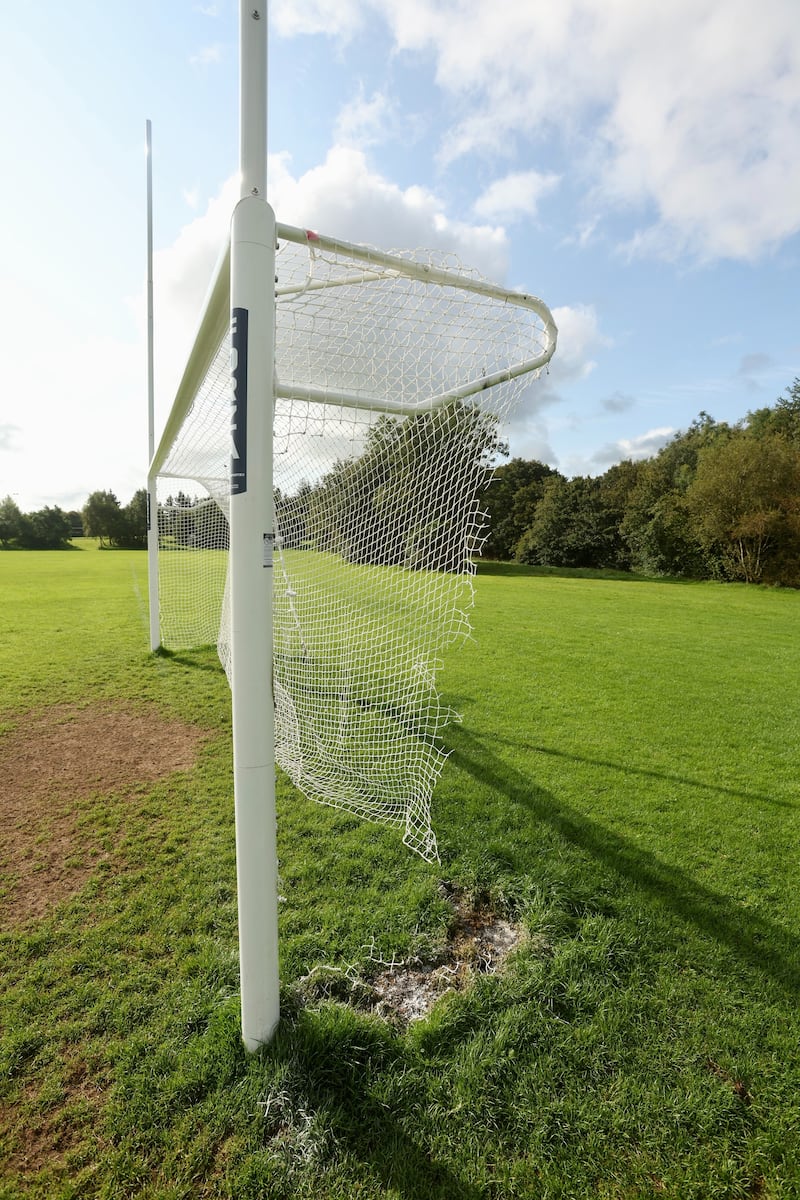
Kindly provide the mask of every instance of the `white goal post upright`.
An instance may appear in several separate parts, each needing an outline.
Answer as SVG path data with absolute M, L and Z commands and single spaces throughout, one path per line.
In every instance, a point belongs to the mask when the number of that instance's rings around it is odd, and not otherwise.
M 234 211 L 231 232 L 231 364 L 232 384 L 230 534 L 231 672 L 242 1029 L 244 1044 L 251 1051 L 271 1038 L 279 1018 L 274 730 L 274 704 L 272 690 L 272 591 L 274 532 L 272 469 L 272 430 L 274 406 L 275 270 L 275 216 L 266 201 L 267 9 L 242 2 L 240 12 L 240 148 L 241 198 Z
M 153 256 L 152 144 L 152 126 L 149 118 L 146 122 L 146 174 L 147 270 L 146 298 L 147 314 L 147 384 L 148 406 L 148 462 L 153 463 L 155 448 L 154 365 Z M 155 476 L 150 472 L 147 482 L 147 539 L 149 572 L 148 581 L 150 646 L 155 651 L 160 645 L 158 574 L 157 568 L 158 546 L 157 486 Z

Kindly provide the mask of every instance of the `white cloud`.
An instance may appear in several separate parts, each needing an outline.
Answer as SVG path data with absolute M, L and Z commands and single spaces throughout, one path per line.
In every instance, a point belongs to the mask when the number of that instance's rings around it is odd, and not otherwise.
M 12 420 L 6 423 L 4 410 L 0 430 L 0 494 L 12 494 L 23 511 L 38 509 L 47 504 L 69 508 L 81 505 L 92 490 L 107 487 L 117 488 L 120 500 L 126 504 L 136 488 L 143 485 L 147 452 L 146 373 L 141 347 L 132 332 L 129 340 L 94 335 L 79 318 L 72 324 L 57 307 L 49 308 L 44 292 L 29 289 L 20 280 L 0 279 L 0 321 L 16 353 L 8 361 L 4 377 L 4 406 Z M 30 388 L 30 364 L 35 363 L 36 387 Z M 47 330 L 46 350 L 43 354 L 42 329 Z M 35 323 L 29 319 L 32 312 L 38 315 Z M 17 402 L 18 413 L 10 407 Z
M 355 98 L 342 108 L 337 118 L 334 129 L 334 138 L 337 145 L 365 148 L 380 141 L 385 137 L 393 118 L 392 107 L 388 99 L 383 93 L 375 92 L 369 99 L 365 98 L 362 86 Z
M 554 190 L 560 181 L 560 176 L 552 172 L 543 174 L 534 170 L 513 172 L 500 179 L 494 181 L 475 202 L 474 209 L 479 216 L 502 220 L 510 220 L 535 216 L 540 199 Z
M 231 215 L 239 196 L 239 177 L 232 177 L 208 204 L 204 213 L 184 226 L 171 246 L 160 249 L 154 255 L 153 273 L 154 287 L 156 395 L 159 428 L 165 418 L 185 364 L 202 311 L 203 302 L 219 255 L 228 235 Z M 142 301 L 137 308 L 144 311 Z
M 322 33 L 348 39 L 362 26 L 364 5 L 359 0 L 273 0 L 271 8 L 271 18 L 278 33 L 284 36 Z
M 472 224 L 452 219 L 437 196 L 426 188 L 414 185 L 404 189 L 371 168 L 364 153 L 354 147 L 334 146 L 328 153 L 324 162 L 296 178 L 292 173 L 290 159 L 287 155 L 275 156 L 270 160 L 270 192 L 275 210 L 281 221 L 333 234 L 349 241 L 372 244 L 384 249 L 428 247 L 455 252 L 468 264 L 494 280 L 502 281 L 507 270 L 509 249 L 507 236 L 502 228 L 488 224 Z
M 193 65 L 199 65 L 203 66 L 217 63 L 221 61 L 224 47 L 219 42 L 202 48 L 194 54 L 190 55 L 189 62 Z
M 551 386 L 586 378 L 596 367 L 594 355 L 597 351 L 612 344 L 610 339 L 600 331 L 597 313 L 592 305 L 580 305 L 555 307 L 552 312 L 558 329 L 558 347 L 550 368 Z
M 759 391 L 761 387 L 760 379 L 773 368 L 774 364 L 770 356 L 760 351 L 742 356 L 736 375 L 744 382 L 748 391 L 753 392 Z
M 620 413 L 628 410 L 635 405 L 635 398 L 618 390 L 602 400 L 602 408 L 609 412 L 616 413 Z
M 596 367 L 596 354 L 613 343 L 602 333 L 596 311 L 590 304 L 554 307 L 553 314 L 558 330 L 558 343 L 556 353 L 545 372 L 534 385 L 526 390 L 520 407 L 509 423 L 508 432 L 512 455 L 537 459 L 558 466 L 558 457 L 551 447 L 548 425 L 543 415 L 545 411 L 562 402 L 562 389 L 586 378 Z
M 537 417 L 534 411 L 525 422 L 514 426 L 510 431 L 510 458 L 515 457 L 542 462 L 552 466 L 558 466 L 558 457 L 550 442 L 550 436 L 546 422 Z
M 682 254 L 701 261 L 725 258 L 754 261 L 800 230 L 800 89 L 800 28 L 796 0 L 760 0 L 756 14 L 748 0 L 673 0 L 667 5 L 644 4 L 639 0 L 559 0 L 559 4 L 534 4 L 527 0 L 506 0 L 502 7 L 471 0 L 277 0 L 274 19 L 280 32 L 352 35 L 372 10 L 383 14 L 399 49 L 434 54 L 437 84 L 456 98 L 464 116 L 443 138 L 444 161 L 472 152 L 513 155 L 522 139 L 557 136 L 589 186 L 586 198 L 597 211 L 634 213 L 640 227 L 625 247 L 633 254 L 668 257 Z
M 769 355 L 759 352 L 744 355 L 741 359 L 738 371 L 739 375 L 748 377 L 761 372 L 772 366 L 772 360 Z
M 19 426 L 9 422 L 0 424 L 0 451 L 10 452 L 14 452 L 18 450 L 17 439 L 20 432 Z
M 624 438 L 612 443 L 608 443 L 593 454 L 590 461 L 595 466 L 606 467 L 624 460 L 638 461 L 653 457 L 670 439 L 677 431 L 671 427 L 665 426 L 653 429 L 630 439 Z
M 600 214 L 596 214 L 589 219 L 583 222 L 579 223 L 576 232 L 563 238 L 560 243 L 561 246 L 574 245 L 583 250 L 594 241 L 596 233 L 601 222 Z
M 487 224 L 474 225 L 453 220 L 435 194 L 417 185 L 404 189 L 370 168 L 363 151 L 339 145 L 330 150 L 323 163 L 299 176 L 293 175 L 288 155 L 272 155 L 269 161 L 270 198 L 279 221 L 305 228 L 310 228 L 351 241 L 374 244 L 384 249 L 410 249 L 426 246 L 456 253 L 463 261 L 496 281 L 502 281 L 508 264 L 508 241 L 503 229 Z M 230 217 L 238 197 L 238 178 L 230 178 L 205 211 L 184 226 L 172 246 L 159 250 L 154 257 L 157 428 L 162 427 L 191 345 L 213 270 L 228 232 Z

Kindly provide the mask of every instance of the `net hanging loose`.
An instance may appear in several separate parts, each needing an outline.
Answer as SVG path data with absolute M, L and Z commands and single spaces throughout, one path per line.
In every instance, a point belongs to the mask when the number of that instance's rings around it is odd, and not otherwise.
M 445 759 L 439 738 L 451 714 L 440 698 L 435 680 L 446 648 L 468 633 L 474 561 L 484 537 L 479 493 L 488 482 L 507 418 L 554 350 L 556 330 L 542 302 L 494 287 L 453 257 L 429 252 L 385 253 L 278 226 L 274 440 L 275 568 L 273 598 L 273 672 L 277 761 L 305 796 L 402 829 L 404 841 L 429 861 L 438 857 L 430 816 L 431 795 Z M 224 335 L 158 474 L 159 582 L 162 645 L 173 650 L 216 642 L 225 670 L 230 668 L 227 574 L 230 432 L 230 337 Z

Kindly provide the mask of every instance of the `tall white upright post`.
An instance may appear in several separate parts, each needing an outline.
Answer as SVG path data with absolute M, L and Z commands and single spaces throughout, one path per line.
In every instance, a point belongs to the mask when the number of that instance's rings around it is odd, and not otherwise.
M 152 149 L 152 128 L 149 118 L 146 123 L 147 196 L 146 200 L 147 222 L 147 382 L 148 404 L 148 462 L 153 463 L 155 444 L 154 377 L 153 261 Z M 158 573 L 158 522 L 156 477 L 150 473 L 147 482 L 147 525 L 150 646 L 153 651 L 159 649 L 160 639 Z
M 265 5 L 240 2 L 240 142 L 241 198 L 233 214 L 231 242 L 231 309 L 232 380 L 230 554 L 231 586 L 231 667 L 242 1031 L 245 1046 L 252 1052 L 271 1038 L 279 1018 L 277 907 L 277 869 L 272 672 L 272 590 L 274 531 L 272 472 L 272 434 L 274 398 L 275 217 L 266 201 L 267 14 Z

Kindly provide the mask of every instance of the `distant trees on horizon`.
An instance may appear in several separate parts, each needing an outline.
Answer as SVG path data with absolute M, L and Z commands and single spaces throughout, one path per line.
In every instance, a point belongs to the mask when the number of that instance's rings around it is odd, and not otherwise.
M 687 430 L 677 433 L 653 458 L 617 463 L 601 476 L 567 478 L 543 464 L 514 460 L 499 467 L 484 497 L 491 527 L 483 551 L 486 557 L 535 565 L 618 569 L 657 575 L 767 583 L 800 587 L 800 378 L 774 406 L 757 409 L 735 425 L 716 421 L 703 411 Z
M 705 412 L 649 459 L 616 463 L 602 475 L 567 478 L 545 463 L 515 458 L 496 468 L 474 511 L 476 526 L 484 509 L 489 528 L 481 551 L 486 558 L 543 566 L 613 569 L 656 575 L 746 581 L 800 587 L 800 377 L 774 405 L 757 409 L 735 424 L 719 422 Z M 278 527 L 284 547 L 329 551 L 356 563 L 459 570 L 459 554 L 449 530 L 456 528 L 460 508 L 486 477 L 490 462 L 505 451 L 492 420 L 466 404 L 397 421 L 381 417 L 371 429 L 360 456 L 339 462 L 316 483 L 302 482 L 294 495 L 275 494 Z M 124 508 L 112 491 L 93 491 L 79 514 L 49 507 L 24 515 L 10 496 L 0 501 L 0 548 L 63 548 L 79 533 L 98 538 L 102 547 L 145 548 L 147 541 L 147 493 L 140 488 Z M 159 532 L 178 546 L 204 548 L 228 545 L 227 521 L 213 502 L 179 493 L 159 506 Z M 466 481 L 459 494 L 451 497 L 441 463 L 463 459 L 455 475 Z M 419 496 L 433 497 L 420 508 Z
M 96 491 L 89 496 L 82 510 L 63 511 L 59 506 L 46 506 L 42 509 L 28 514 L 22 512 L 11 495 L 0 501 L 0 546 L 4 549 L 66 549 L 74 537 L 86 536 L 98 538 L 101 546 L 132 549 L 145 548 L 147 543 L 147 495 L 145 489 L 139 489 L 128 504 L 122 507 L 112 491 Z

